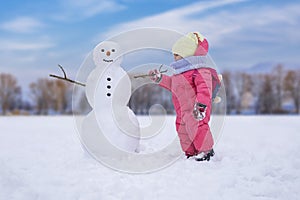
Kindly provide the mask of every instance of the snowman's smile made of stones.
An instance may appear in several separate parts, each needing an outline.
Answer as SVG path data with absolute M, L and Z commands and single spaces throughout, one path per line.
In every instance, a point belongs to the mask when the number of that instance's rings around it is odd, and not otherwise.
M 109 50 L 105 52 L 107 53 L 105 53 L 108 58 L 103 58 L 103 61 L 108 63 L 113 62 L 113 59 L 109 59 L 110 55 L 114 53 L 115 51 L 115 49 L 111 49 L 109 52 Z M 104 53 L 105 51 L 105 49 L 101 49 L 101 52 Z

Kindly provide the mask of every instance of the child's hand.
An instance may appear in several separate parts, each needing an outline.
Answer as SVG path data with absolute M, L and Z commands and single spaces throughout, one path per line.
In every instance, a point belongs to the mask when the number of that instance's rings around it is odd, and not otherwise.
M 157 83 L 159 83 L 160 82 L 162 78 L 162 74 L 156 69 L 154 70 L 149 71 L 149 73 L 148 73 L 151 80 Z
M 207 106 L 203 104 L 199 103 L 195 103 L 193 111 L 193 115 L 195 119 L 200 121 L 204 119 L 206 115 L 206 110 Z

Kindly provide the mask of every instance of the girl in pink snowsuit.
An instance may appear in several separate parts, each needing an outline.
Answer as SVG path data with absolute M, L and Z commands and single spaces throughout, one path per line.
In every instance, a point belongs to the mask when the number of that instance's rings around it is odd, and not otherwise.
M 211 112 L 213 98 L 215 97 L 217 89 L 220 85 L 220 81 L 217 74 L 216 70 L 206 67 L 206 55 L 208 51 L 208 42 L 200 33 L 190 33 L 189 34 L 179 39 L 173 46 L 172 51 L 174 55 L 175 62 L 170 65 L 176 72 L 173 76 L 162 75 L 156 70 L 149 72 L 153 81 L 157 82 L 161 86 L 172 92 L 172 99 L 176 112 L 176 128 L 182 149 L 188 158 L 194 156 L 197 161 L 201 161 L 205 160 L 209 161 L 210 157 L 214 155 L 213 147 L 214 143 L 212 135 L 210 130 L 209 123 Z

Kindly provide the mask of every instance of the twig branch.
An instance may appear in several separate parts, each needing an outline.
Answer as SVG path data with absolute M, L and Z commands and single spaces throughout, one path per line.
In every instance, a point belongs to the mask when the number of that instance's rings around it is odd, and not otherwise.
M 154 76 L 156 74 L 144 74 L 140 75 L 134 76 L 134 78 L 142 78 Z M 165 73 L 169 70 L 162 70 L 164 71 L 161 70 L 163 66 L 163 64 L 161 64 L 159 68 L 159 73 Z
M 65 80 L 66 79 L 67 79 L 66 73 L 62 66 L 59 64 L 58 65 L 63 72 Z
M 82 83 L 78 82 L 74 80 L 72 80 L 68 78 L 67 77 L 66 73 L 62 66 L 58 64 L 58 65 L 62 71 L 64 75 L 64 77 L 59 76 L 51 74 L 48 76 L 55 78 L 66 81 L 71 82 L 71 83 L 79 85 L 85 87 L 86 85 Z

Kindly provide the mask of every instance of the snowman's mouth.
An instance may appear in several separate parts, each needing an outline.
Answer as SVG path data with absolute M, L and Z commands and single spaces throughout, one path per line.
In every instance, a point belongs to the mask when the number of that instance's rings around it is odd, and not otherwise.
M 113 60 L 111 60 L 103 59 L 104 62 L 113 62 Z

